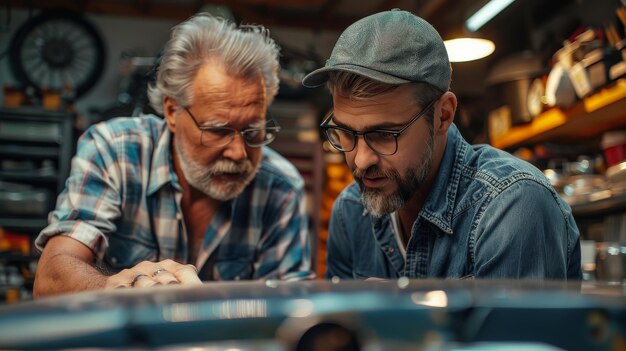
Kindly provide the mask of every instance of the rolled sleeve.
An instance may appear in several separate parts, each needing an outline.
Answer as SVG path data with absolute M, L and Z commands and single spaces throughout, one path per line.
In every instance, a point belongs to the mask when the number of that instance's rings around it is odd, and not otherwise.
M 66 187 L 57 200 L 57 206 L 49 215 L 49 225 L 40 233 L 35 242 L 37 248 L 42 251 L 50 238 L 57 235 L 64 235 L 75 239 L 81 242 L 91 249 L 98 258 L 102 257 L 107 244 L 106 234 L 116 230 L 115 220 L 120 217 L 120 197 L 115 177 L 118 173 L 116 169 L 115 152 L 105 142 L 107 136 L 99 133 L 93 126 L 83 135 L 79 141 L 76 155 L 73 159 L 70 175 L 66 183 Z

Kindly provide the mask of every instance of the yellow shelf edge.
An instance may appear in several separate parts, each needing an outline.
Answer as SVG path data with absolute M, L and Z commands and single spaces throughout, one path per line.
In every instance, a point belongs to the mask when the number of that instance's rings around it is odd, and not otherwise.
M 564 124 L 568 118 L 566 114 L 561 110 L 557 108 L 553 108 L 540 115 L 540 118 L 535 118 L 528 124 L 522 126 L 512 127 L 506 134 L 491 141 L 492 145 L 497 148 L 503 149 L 523 142 L 531 137 L 544 133 L 559 126 Z
M 626 98 L 626 79 L 621 79 L 616 81 L 614 85 L 609 88 L 603 89 L 597 93 L 582 100 L 586 112 L 592 112 L 622 99 Z
M 501 136 L 495 137 L 490 140 L 492 146 L 502 149 L 521 144 L 529 139 L 540 135 L 565 124 L 569 120 L 605 107 L 611 104 L 626 98 L 626 79 L 622 78 L 609 87 L 603 89 L 579 102 L 571 108 L 566 111 L 564 111 L 559 108 L 552 108 L 535 117 L 532 121 L 527 124 L 514 127 Z

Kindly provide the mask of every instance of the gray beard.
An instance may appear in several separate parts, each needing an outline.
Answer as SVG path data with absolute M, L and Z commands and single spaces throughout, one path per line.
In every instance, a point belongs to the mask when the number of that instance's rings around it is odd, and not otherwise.
M 195 161 L 190 157 L 184 145 L 180 142 L 178 138 L 174 138 L 175 147 L 175 151 L 178 157 L 181 169 L 186 180 L 190 185 L 212 198 L 221 201 L 227 201 L 237 197 L 252 180 L 258 171 L 259 165 L 254 166 L 251 161 L 247 159 L 239 163 L 223 159 L 217 160 L 208 166 L 203 165 Z M 219 182 L 215 180 L 215 176 L 224 173 L 235 173 L 239 175 L 236 181 Z
M 361 190 L 361 197 L 363 205 L 371 215 L 379 218 L 396 211 L 402 208 L 411 197 L 416 194 L 426 179 L 431 168 L 433 149 L 433 138 L 432 134 L 427 142 L 427 146 L 422 155 L 421 162 L 422 167 L 417 166 L 408 168 L 404 178 L 394 169 L 386 171 L 382 171 L 376 166 L 372 166 L 364 171 L 357 169 L 352 173 Z M 378 176 L 386 176 L 393 180 L 397 185 L 397 190 L 387 196 L 382 189 L 373 189 L 365 187 L 362 181 L 363 176 Z

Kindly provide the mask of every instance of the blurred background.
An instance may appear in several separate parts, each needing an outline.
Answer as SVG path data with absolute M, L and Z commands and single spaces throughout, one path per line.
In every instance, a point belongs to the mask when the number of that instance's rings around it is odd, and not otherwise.
M 463 49 L 448 47 L 453 69 L 452 89 L 460 99 L 455 122 L 469 143 L 488 143 L 528 161 L 542 169 L 565 200 L 572 205 L 583 240 L 583 266 L 586 280 L 623 280 L 626 274 L 626 59 L 626 10 L 621 0 L 238 0 L 223 1 L 187 0 L 40 0 L 24 1 L 0 1 L 0 130 L 0 294 L 7 302 L 30 298 L 33 274 L 38 259 L 31 242 L 47 222 L 47 217 L 67 176 L 77 137 L 91 124 L 113 118 L 152 113 L 145 96 L 145 86 L 151 80 L 153 64 L 174 25 L 200 11 L 212 12 L 239 22 L 265 25 L 282 48 L 280 91 L 269 112 L 284 127 L 272 147 L 290 159 L 306 179 L 315 265 L 320 277 L 325 270 L 325 245 L 330 209 L 338 193 L 353 179 L 343 163 L 343 156 L 333 151 L 320 136 L 318 125 L 332 106 L 327 88 L 303 89 L 299 83 L 305 74 L 323 65 L 340 33 L 351 23 L 375 12 L 397 8 L 411 11 L 432 23 L 444 39 L 484 39 Z

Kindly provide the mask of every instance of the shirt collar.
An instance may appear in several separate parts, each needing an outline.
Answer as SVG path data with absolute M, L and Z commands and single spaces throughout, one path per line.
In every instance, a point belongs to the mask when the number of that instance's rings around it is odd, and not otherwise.
M 421 215 L 439 228 L 445 233 L 452 234 L 452 218 L 462 171 L 461 161 L 468 150 L 468 144 L 464 142 L 456 126 L 452 124 L 448 131 L 446 148 L 434 183 L 423 207 Z
M 180 191 L 181 189 L 177 176 L 174 169 L 170 146 L 172 139 L 172 135 L 167 127 L 166 123 L 163 123 L 163 129 L 153 153 L 152 164 L 151 162 L 149 180 L 147 190 L 147 195 L 149 196 L 155 193 L 164 185 L 170 182 L 174 188 Z

